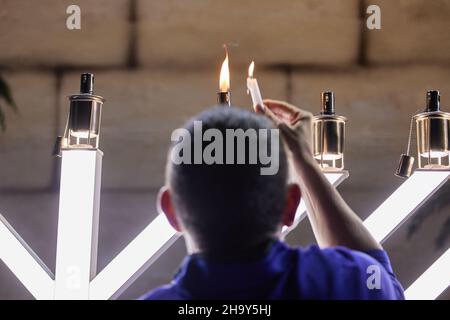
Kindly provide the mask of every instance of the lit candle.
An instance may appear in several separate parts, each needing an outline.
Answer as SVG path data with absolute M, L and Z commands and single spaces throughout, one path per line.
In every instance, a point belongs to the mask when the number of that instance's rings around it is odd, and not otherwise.
M 231 104 L 230 89 L 230 76 L 229 71 L 228 54 L 226 51 L 226 56 L 222 64 L 220 74 L 219 90 L 218 95 L 218 103 L 221 105 L 226 105 L 230 106 Z
M 254 65 L 254 61 L 252 61 L 250 65 L 248 70 L 247 87 L 248 91 L 247 92 L 251 94 L 251 97 L 253 102 L 253 106 L 256 111 L 256 106 L 259 105 L 263 108 L 264 108 L 263 100 L 260 92 L 258 84 L 257 79 L 253 77 Z

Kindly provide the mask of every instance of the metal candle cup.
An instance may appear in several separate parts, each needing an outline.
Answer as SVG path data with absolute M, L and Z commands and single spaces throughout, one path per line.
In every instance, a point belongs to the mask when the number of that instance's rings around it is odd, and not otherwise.
M 418 168 L 450 168 L 449 158 L 450 122 L 450 113 L 441 111 L 439 104 L 440 99 L 438 90 L 427 91 L 427 104 L 426 111 L 415 115 L 414 118 L 416 126 L 418 161 Z
M 346 117 L 335 115 L 334 106 L 334 93 L 330 92 L 324 92 L 322 95 L 322 110 L 320 114 L 313 117 L 313 153 L 314 157 L 318 162 L 322 169 L 328 171 L 338 171 L 344 169 L 344 150 L 345 128 Z
M 93 94 L 93 89 L 94 78 L 92 74 L 82 74 L 81 77 L 80 94 L 77 94 L 69 96 L 70 106 L 66 129 L 62 140 L 63 148 L 98 148 L 99 140 L 102 105 L 104 101 L 103 97 Z
M 228 90 L 227 92 L 218 92 L 218 104 L 221 105 L 231 106 L 231 94 Z

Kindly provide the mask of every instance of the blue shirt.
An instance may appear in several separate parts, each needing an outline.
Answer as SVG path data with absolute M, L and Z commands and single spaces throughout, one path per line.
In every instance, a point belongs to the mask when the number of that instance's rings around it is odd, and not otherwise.
M 394 275 L 386 252 L 382 250 L 373 250 L 365 253 L 340 247 L 322 249 L 314 245 L 307 248 L 291 248 L 280 241 L 276 241 L 265 256 L 257 260 L 244 262 L 220 262 L 208 260 L 199 255 L 191 255 L 186 257 L 173 281 L 169 284 L 156 289 L 144 295 L 141 299 L 169 299 L 173 300 L 188 299 L 404 299 L 403 288 Z

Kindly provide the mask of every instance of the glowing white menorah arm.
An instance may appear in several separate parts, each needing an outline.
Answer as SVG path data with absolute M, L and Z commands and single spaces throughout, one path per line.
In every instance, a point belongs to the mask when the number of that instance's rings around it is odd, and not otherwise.
M 172 228 L 163 215 L 158 215 L 137 237 L 114 258 L 92 281 L 90 286 L 89 295 L 89 299 L 105 299 L 114 298 L 118 296 L 138 277 L 171 246 L 180 235 Z M 349 176 L 347 171 L 333 173 L 325 173 L 328 179 L 333 185 L 337 185 Z M 305 216 L 305 207 L 301 204 L 297 210 L 296 223 L 300 222 Z M 291 227 L 286 233 L 292 230 Z
M 405 297 L 409 300 L 435 300 L 446 288 L 450 286 L 450 249 L 449 249 L 441 256 L 405 291 Z
M 0 258 L 19 280 L 36 299 L 53 299 L 54 291 L 54 282 L 52 273 L 33 251 L 17 233 L 0 213 Z
M 59 207 L 57 244 L 55 282 L 55 299 L 88 299 L 89 295 L 90 281 L 96 273 L 97 249 L 99 208 L 102 162 L 102 151 L 94 149 L 71 149 L 62 151 L 61 177 Z
M 119 253 L 92 281 L 90 287 L 90 299 L 104 300 L 117 297 L 138 277 L 171 246 L 180 235 L 172 228 L 163 214 L 159 214 L 142 232 Z
M 392 233 L 417 209 L 439 189 L 450 177 L 450 170 L 416 170 L 399 188 L 364 221 L 364 224 L 372 234 L 378 242 L 383 242 Z

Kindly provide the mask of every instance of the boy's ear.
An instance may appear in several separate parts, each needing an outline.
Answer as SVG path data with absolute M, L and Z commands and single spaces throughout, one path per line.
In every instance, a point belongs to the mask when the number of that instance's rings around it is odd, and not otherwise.
M 161 213 L 165 215 L 170 224 L 176 231 L 181 232 L 181 229 L 180 224 L 176 215 L 172 200 L 172 197 L 169 188 L 166 186 L 162 186 L 158 194 L 158 196 L 157 205 L 158 211 L 161 215 Z
M 282 220 L 283 225 L 288 226 L 288 227 L 292 225 L 294 221 L 297 209 L 301 199 L 301 192 L 300 188 L 298 184 L 289 184 L 288 188 L 286 201 L 284 210 Z

